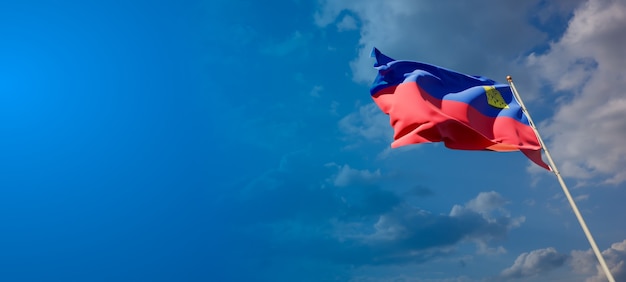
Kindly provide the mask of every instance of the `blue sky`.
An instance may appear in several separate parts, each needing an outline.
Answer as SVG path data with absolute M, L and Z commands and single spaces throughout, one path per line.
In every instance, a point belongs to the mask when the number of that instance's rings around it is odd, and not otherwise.
M 626 4 L 617 0 L 533 1 L 506 4 L 499 1 L 318 1 L 290 0 L 265 2 L 236 0 L 232 1 L 109 1 L 105 3 L 26 1 L 0 4 L 0 271 L 2 281 L 603 281 L 589 246 L 554 176 L 530 163 L 522 154 L 454 151 L 433 143 L 390 150 L 391 132 L 387 117 L 373 104 L 368 91 L 375 74 L 369 54 L 374 45 L 392 58 L 421 61 L 501 81 L 512 75 L 617 280 L 626 279 L 626 227 L 623 223 L 626 193 L 626 101 L 620 89 L 625 89 Z

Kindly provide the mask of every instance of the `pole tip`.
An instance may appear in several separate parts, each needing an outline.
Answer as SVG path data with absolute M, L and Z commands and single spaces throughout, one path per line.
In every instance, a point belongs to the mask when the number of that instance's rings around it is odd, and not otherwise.
M 512 81 L 512 77 L 509 75 L 506 76 L 507 81 L 511 82 Z

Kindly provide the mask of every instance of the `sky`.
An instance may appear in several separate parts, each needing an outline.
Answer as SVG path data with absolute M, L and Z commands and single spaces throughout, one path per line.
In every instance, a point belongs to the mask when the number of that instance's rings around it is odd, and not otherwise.
M 420 61 L 502 82 L 511 75 L 617 282 L 626 279 L 626 204 L 626 148 L 621 140 L 626 139 L 626 71 L 626 2 L 617 0 L 527 1 L 300 0 L 132 1 L 25 1 L 0 3 L 0 281 L 397 281 L 410 282 L 460 281 L 605 281 L 588 243 L 554 175 L 533 164 L 519 152 L 502 153 L 449 150 L 437 142 L 391 149 L 392 133 L 388 118 L 373 103 L 368 90 L 376 74 L 370 54 L 373 46 L 395 59 Z

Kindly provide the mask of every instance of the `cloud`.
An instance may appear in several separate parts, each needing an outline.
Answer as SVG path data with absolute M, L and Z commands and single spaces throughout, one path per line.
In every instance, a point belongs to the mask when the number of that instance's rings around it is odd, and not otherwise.
M 626 88 L 626 73 L 622 70 L 626 62 L 626 5 L 625 1 L 609 0 L 588 0 L 576 10 L 564 34 L 558 41 L 551 43 L 548 50 L 542 54 L 531 54 L 527 59 L 528 66 L 534 69 L 537 76 L 543 77 L 548 85 L 562 94 L 569 94 L 556 108 L 556 113 L 548 122 L 542 125 L 540 130 L 550 141 L 549 147 L 564 176 L 583 180 L 598 176 L 607 177 L 606 183 L 617 184 L 626 181 L 626 172 L 622 168 L 626 166 L 626 148 L 621 140 L 626 139 L 626 101 L 621 90 Z
M 466 208 L 481 214 L 486 215 L 491 211 L 496 209 L 501 211 L 505 210 L 502 208 L 507 202 L 501 195 L 494 191 L 489 192 L 482 192 L 474 199 L 473 199 L 466 204 Z
M 315 23 L 322 28 L 341 23 L 348 17 L 354 17 L 359 23 L 360 38 L 358 45 L 358 56 L 351 61 L 353 79 L 358 82 L 370 83 L 375 74 L 370 51 L 375 46 L 394 58 L 425 61 L 467 73 L 484 75 L 501 81 L 507 73 L 514 77 L 528 101 L 548 99 L 542 79 L 562 96 L 559 103 L 554 104 L 555 114 L 548 122 L 541 124 L 540 130 L 549 142 L 549 147 L 563 175 L 583 180 L 599 176 L 607 177 L 606 183 L 617 184 L 626 181 L 626 171 L 619 169 L 626 166 L 626 149 L 619 141 L 626 138 L 626 100 L 620 91 L 626 87 L 626 74 L 621 70 L 626 63 L 626 2 L 616 0 L 598 0 L 557 2 L 553 3 L 541 0 L 509 2 L 493 6 L 491 1 L 455 2 L 420 2 L 407 0 L 389 1 L 328 1 L 321 1 L 321 6 L 315 15 Z M 541 25 L 553 35 L 561 37 L 557 40 L 546 45 L 548 34 L 536 28 Z M 566 30 L 549 30 L 554 22 L 565 22 L 570 19 Z M 481 11 L 482 17 L 467 11 Z M 529 21 L 529 15 L 534 15 L 533 22 Z M 578 6 L 572 17 L 570 11 Z M 531 49 L 536 52 L 527 54 Z
M 477 242 L 478 253 L 487 253 L 487 249 L 500 254 L 505 250 L 501 247 L 491 249 L 486 246 L 491 240 L 504 238 L 510 229 L 518 227 L 524 218 L 512 218 L 506 215 L 492 216 L 492 211 L 503 209 L 504 201 L 490 201 L 490 204 L 480 206 L 477 213 L 475 203 L 480 202 L 486 197 L 501 199 L 500 195 L 494 192 L 488 192 L 480 194 L 466 204 L 454 206 L 449 214 L 434 214 L 428 211 L 403 203 L 396 206 L 392 211 L 380 215 L 372 227 L 372 231 L 367 232 L 368 228 L 361 228 L 349 230 L 341 229 L 340 237 L 344 240 L 350 240 L 362 244 L 361 248 L 368 251 L 372 259 L 366 263 L 373 264 L 392 264 L 412 262 L 420 262 L 449 253 L 454 246 L 462 242 Z M 491 204 L 497 202 L 501 204 Z
M 479 231 L 488 231 L 478 237 L 482 242 L 486 242 L 489 238 L 498 238 L 505 234 L 509 230 L 520 226 L 526 219 L 523 217 L 512 218 L 509 213 L 504 207 L 508 202 L 498 193 L 494 191 L 482 192 L 477 195 L 477 197 L 471 200 L 464 205 L 454 205 L 449 214 L 452 217 L 474 217 L 479 216 L 484 222 L 489 223 L 487 226 L 483 226 L 484 229 Z M 488 228 L 494 228 L 489 231 Z
M 216 208 L 224 218 L 228 218 L 228 223 L 220 228 L 229 228 L 230 244 L 251 240 L 257 243 L 237 247 L 237 253 L 245 249 L 253 255 L 243 259 L 247 265 L 264 264 L 258 260 L 291 263 L 296 262 L 332 265 L 338 274 L 349 272 L 341 267 L 352 269 L 377 266 L 395 267 L 404 264 L 417 264 L 452 255 L 459 244 L 476 244 L 478 254 L 504 252 L 503 247 L 491 246 L 494 241 L 505 238 L 510 230 L 518 226 L 524 220 L 510 216 L 504 208 L 507 202 L 497 192 L 484 192 L 469 200 L 465 204 L 453 206 L 448 214 L 437 214 L 408 203 L 409 198 L 433 194 L 428 188 L 415 189 L 416 195 L 401 195 L 380 185 L 386 176 L 383 172 L 369 169 L 356 169 L 349 165 L 320 165 L 307 149 L 283 156 L 278 168 L 266 172 L 247 182 L 242 189 L 233 189 L 229 196 L 216 201 Z
M 349 165 L 344 165 L 340 167 L 338 174 L 334 177 L 333 184 L 338 187 L 344 187 L 351 184 L 356 183 L 370 183 L 376 180 L 380 179 L 381 175 L 380 169 L 372 172 L 368 170 L 359 170 L 351 168 Z
M 393 136 L 393 131 L 389 124 L 389 118 L 380 110 L 376 104 L 372 103 L 359 107 L 358 111 L 346 116 L 339 121 L 339 129 L 346 135 L 348 139 L 355 140 L 356 143 L 363 139 L 367 140 L 369 142 L 373 142 L 377 141 L 390 143 Z
M 309 93 L 310 96 L 315 97 L 320 97 L 320 93 L 324 90 L 324 87 L 320 85 L 315 85 L 311 90 Z
M 500 229 L 494 229 L 492 233 L 487 233 L 471 239 L 471 241 L 475 242 L 478 248 L 478 253 L 483 254 L 501 254 L 506 253 L 506 249 L 500 246 L 494 248 L 489 246 L 488 243 L 492 238 L 500 238 L 499 235 L 504 234 L 509 230 L 520 226 L 525 221 L 525 217 L 511 218 L 509 213 L 504 207 L 508 202 L 501 195 L 494 191 L 489 192 L 482 192 L 475 198 L 471 200 L 463 206 L 455 205 L 450 212 L 450 216 L 461 216 L 469 214 L 479 214 L 486 222 L 493 223 L 500 223 L 505 225 L 500 225 Z
M 374 0 L 354 1 L 328 1 L 322 1 L 322 6 L 315 15 L 315 21 L 318 26 L 325 27 L 337 22 L 344 14 L 349 13 L 359 20 L 360 26 L 359 55 L 351 63 L 354 81 L 370 83 L 374 75 L 373 62 L 369 55 L 372 47 L 376 46 L 393 57 L 400 59 L 427 59 L 429 63 L 438 64 L 450 68 L 469 71 L 485 75 L 496 74 L 504 78 L 505 74 L 492 72 L 497 69 L 503 70 L 513 64 L 516 57 L 522 55 L 519 50 L 527 50 L 544 41 L 547 36 L 527 22 L 527 15 L 535 12 L 539 0 L 510 2 L 493 5 L 493 1 L 474 1 L 470 2 L 458 1 L 449 2 L 400 0 L 394 1 L 378 1 Z
M 500 276 L 505 279 L 516 278 L 523 278 L 537 276 L 543 274 L 560 267 L 564 264 L 568 257 L 567 254 L 558 253 L 553 247 L 535 250 L 528 253 L 523 253 L 519 255 L 512 266 L 502 271 Z
M 539 249 L 526 253 L 520 254 L 511 267 L 504 269 L 496 280 L 500 281 L 503 279 L 517 279 L 535 277 L 545 277 L 547 273 L 557 269 L 567 264 L 579 278 L 582 274 L 588 276 L 585 280 L 587 282 L 600 282 L 606 281 L 606 276 L 601 268 L 595 255 L 591 249 L 585 250 L 573 250 L 570 254 L 560 253 L 555 250 L 552 246 L 548 248 Z M 602 254 L 610 270 L 616 281 L 626 281 L 626 239 L 624 241 L 612 244 L 611 247 L 603 251 Z
M 577 272 L 581 274 L 592 274 L 594 275 L 586 279 L 586 282 L 595 282 L 606 281 L 606 276 L 600 267 L 596 258 L 591 249 L 586 251 L 573 251 L 571 254 L 572 258 L 571 263 L 572 268 Z M 626 239 L 624 241 L 612 244 L 611 247 L 603 251 L 602 254 L 612 274 L 616 281 L 626 281 Z
M 342 20 L 338 23 L 337 22 L 337 27 L 339 31 L 345 31 L 357 29 L 357 23 L 353 16 L 347 15 L 345 15 Z
M 381 277 L 361 276 L 353 277 L 350 282 L 387 282 L 391 281 L 398 282 L 475 282 L 476 280 L 465 276 L 461 276 L 452 278 L 444 278 L 430 279 L 418 278 L 414 276 L 408 275 L 404 275 L 400 274 L 398 275 Z

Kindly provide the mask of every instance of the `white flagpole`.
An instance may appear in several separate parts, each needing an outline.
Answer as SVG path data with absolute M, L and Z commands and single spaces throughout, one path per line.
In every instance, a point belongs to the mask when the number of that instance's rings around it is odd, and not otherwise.
M 592 235 L 589 230 L 570 193 L 551 156 L 536 127 L 533 122 L 529 113 L 524 104 L 513 83 L 511 75 L 506 77 L 506 78 L 510 86 L 515 97 L 519 103 L 523 111 L 527 116 L 529 123 L 537 137 L 540 144 L 545 153 L 552 171 L 556 176 L 568 200 L 570 205 L 574 212 L 596 256 L 609 282 L 615 282 L 615 281 L 601 253 L 598 248 Z

